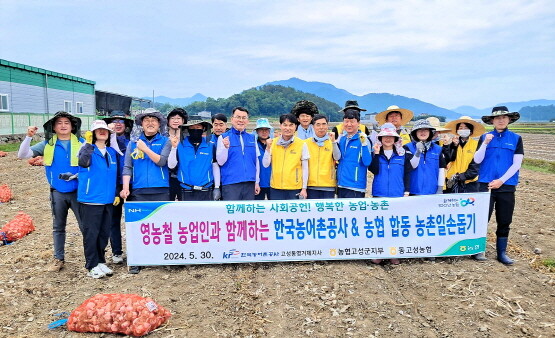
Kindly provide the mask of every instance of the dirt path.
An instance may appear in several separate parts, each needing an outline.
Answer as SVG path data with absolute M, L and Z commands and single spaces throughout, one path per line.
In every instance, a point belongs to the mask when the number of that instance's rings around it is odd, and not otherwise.
M 124 266 L 115 266 L 115 276 L 101 281 L 86 277 L 80 234 L 74 220 L 70 215 L 66 268 L 59 274 L 43 271 L 51 256 L 51 219 L 42 167 L 29 167 L 26 162 L 16 160 L 13 152 L 6 158 L 0 158 L 0 184 L 8 183 L 16 195 L 12 202 L 0 205 L 0 224 L 4 224 L 20 210 L 27 212 L 35 219 L 37 231 L 12 245 L 0 247 L 0 336 L 91 337 L 96 335 L 79 334 L 59 329 L 49 332 L 46 325 L 55 320 L 53 314 L 72 310 L 86 299 L 98 293 L 133 293 L 150 296 L 172 311 L 173 316 L 168 325 L 153 333 L 151 337 L 205 337 L 209 336 L 248 337 L 356 336 L 361 337 L 484 337 L 555 336 L 555 276 L 535 270 L 530 262 L 540 257 L 532 253 L 535 247 L 543 251 L 542 257 L 555 257 L 555 175 L 523 170 L 521 183 L 517 195 L 517 207 L 511 239 L 510 253 L 518 262 L 511 268 L 495 262 L 492 230 L 496 227 L 493 221 L 490 227 L 488 261 L 481 264 L 467 258 L 451 258 L 430 262 L 419 259 L 402 262 L 399 266 L 376 266 L 363 261 L 245 264 L 240 265 L 163 267 L 147 268 L 138 275 L 128 275 Z

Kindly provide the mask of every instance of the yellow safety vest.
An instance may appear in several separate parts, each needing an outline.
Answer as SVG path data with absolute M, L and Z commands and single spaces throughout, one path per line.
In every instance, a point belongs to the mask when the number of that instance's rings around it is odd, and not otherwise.
M 449 169 L 448 170 L 446 176 L 447 179 L 451 178 L 454 174 L 459 173 L 464 173 L 467 169 L 472 160 L 477 149 L 478 142 L 470 137 L 464 146 L 464 148 L 459 145 L 457 149 L 456 159 L 448 164 Z M 465 183 L 473 182 L 478 180 L 478 177 L 474 178 L 475 179 L 465 181 Z
M 410 134 L 405 133 L 401 133 L 400 136 L 402 141 L 402 145 L 405 145 L 411 142 Z
M 56 147 L 56 143 L 58 138 L 56 134 L 52 136 L 51 142 L 47 142 L 44 149 L 43 158 L 43 164 L 46 166 L 51 166 L 53 162 L 54 156 L 54 152 Z M 71 134 L 70 141 L 70 166 L 74 167 L 78 166 L 78 154 L 81 147 L 81 143 L 75 134 Z
M 305 142 L 298 137 L 294 137 L 294 141 L 286 148 L 277 144 L 279 138 L 274 138 L 271 147 L 271 152 L 272 158 L 271 162 L 272 168 L 270 186 L 275 189 L 291 190 L 300 189 L 302 188 L 302 162 L 301 164 L 302 149 Z
M 310 159 L 308 160 L 309 166 L 309 172 L 308 187 L 336 187 L 336 173 L 335 162 L 333 158 L 333 145 L 330 139 L 324 141 L 324 146 L 317 146 L 319 145 L 312 138 L 305 140 L 310 154 Z

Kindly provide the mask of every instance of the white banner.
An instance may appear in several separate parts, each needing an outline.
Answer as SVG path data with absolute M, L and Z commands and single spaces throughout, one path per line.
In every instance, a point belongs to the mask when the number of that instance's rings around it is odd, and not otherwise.
M 125 202 L 125 212 L 128 265 L 212 264 L 250 262 L 406 258 L 468 255 L 485 251 L 490 193 L 467 193 L 463 194 L 446 194 L 397 198 L 336 199 L 321 200 L 174 202 Z

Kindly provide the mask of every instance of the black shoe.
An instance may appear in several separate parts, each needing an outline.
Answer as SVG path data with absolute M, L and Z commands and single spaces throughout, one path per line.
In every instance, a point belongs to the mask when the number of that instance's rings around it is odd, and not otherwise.
M 131 274 L 138 274 L 140 271 L 140 266 L 130 266 L 128 269 L 128 273 Z

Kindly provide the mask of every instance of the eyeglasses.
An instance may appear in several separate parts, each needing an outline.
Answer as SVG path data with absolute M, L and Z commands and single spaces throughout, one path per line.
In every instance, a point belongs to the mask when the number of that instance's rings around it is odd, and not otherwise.
M 232 117 L 238 120 L 248 120 L 248 116 L 234 116 Z

